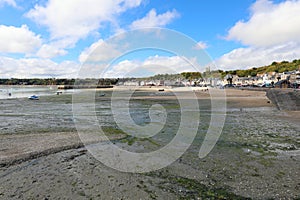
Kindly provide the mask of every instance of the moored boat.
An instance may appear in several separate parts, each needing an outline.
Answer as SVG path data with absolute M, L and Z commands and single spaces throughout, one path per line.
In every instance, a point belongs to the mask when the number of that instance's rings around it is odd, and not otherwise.
M 39 97 L 37 95 L 33 95 L 27 98 L 31 99 L 29 100 L 39 100 Z

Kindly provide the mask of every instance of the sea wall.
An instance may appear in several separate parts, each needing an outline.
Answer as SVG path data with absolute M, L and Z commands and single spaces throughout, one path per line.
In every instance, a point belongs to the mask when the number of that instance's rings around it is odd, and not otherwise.
M 274 105 L 276 105 L 279 110 L 289 110 L 293 111 L 300 110 L 300 90 L 290 89 L 269 89 L 266 94 L 269 99 L 271 100 Z

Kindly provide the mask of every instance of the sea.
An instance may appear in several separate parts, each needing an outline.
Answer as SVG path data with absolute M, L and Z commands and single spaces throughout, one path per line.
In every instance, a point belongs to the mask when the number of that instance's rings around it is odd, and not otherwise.
M 58 90 L 57 86 L 24 86 L 4 85 L 0 85 L 0 99 L 20 98 L 24 98 L 29 97 L 33 95 L 42 96 L 52 95 L 56 94 L 59 90 Z

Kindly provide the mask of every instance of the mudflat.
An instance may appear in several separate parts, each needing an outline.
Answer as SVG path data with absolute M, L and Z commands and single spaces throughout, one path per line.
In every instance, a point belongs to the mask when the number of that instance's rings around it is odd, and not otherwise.
M 145 173 L 124 173 L 108 167 L 101 163 L 87 150 L 85 145 L 99 144 L 109 139 L 121 148 L 138 152 L 147 152 L 162 148 L 173 138 L 176 133 L 180 117 L 180 107 L 173 93 L 167 90 L 163 91 L 152 89 L 136 91 L 131 101 L 132 117 L 137 123 L 147 123 L 149 119 L 148 108 L 154 104 L 162 104 L 168 112 L 167 124 L 163 132 L 146 140 L 133 137 L 118 128 L 110 111 L 111 90 L 96 91 L 96 104 L 95 109 L 99 123 L 109 138 L 92 138 L 87 144 L 83 144 L 76 130 L 72 109 L 72 95 L 63 95 L 41 97 L 39 101 L 30 101 L 26 99 L 18 99 L 0 100 L 1 111 L 0 116 L 0 199 L 181 199 L 201 199 L 206 198 L 225 199 L 299 199 L 300 181 L 300 124 L 300 113 L 296 111 L 292 112 L 279 111 L 270 102 L 263 91 L 253 91 L 229 89 L 225 90 L 227 107 L 225 124 L 221 136 L 216 145 L 209 155 L 202 159 L 197 156 L 211 118 L 209 91 L 196 91 L 199 107 L 200 121 L 198 132 L 190 148 L 172 164 L 162 169 Z M 188 100 L 190 93 L 183 90 L 184 95 Z

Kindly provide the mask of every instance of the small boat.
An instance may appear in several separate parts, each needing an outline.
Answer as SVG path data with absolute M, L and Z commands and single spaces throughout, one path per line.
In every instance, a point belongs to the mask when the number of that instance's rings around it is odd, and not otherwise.
M 29 97 L 28 98 L 28 99 L 33 100 L 39 100 L 39 97 L 37 95 L 33 95 Z

